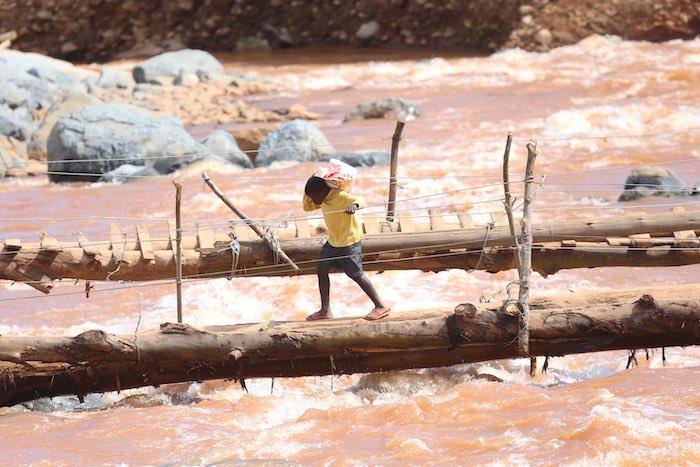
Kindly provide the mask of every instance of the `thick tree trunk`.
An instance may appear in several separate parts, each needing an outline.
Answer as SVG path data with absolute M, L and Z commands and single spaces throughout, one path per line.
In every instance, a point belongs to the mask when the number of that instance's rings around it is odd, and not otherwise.
M 693 231 L 700 230 L 700 213 L 672 213 L 646 216 L 628 216 L 596 220 L 572 220 L 532 226 L 533 246 L 533 269 L 548 274 L 564 268 L 606 266 L 649 265 L 680 265 L 698 262 L 698 240 Z M 81 235 L 74 244 L 46 240 L 39 244 L 22 244 L 8 240 L 0 253 L 0 279 L 30 282 L 41 291 L 48 292 L 54 279 L 113 280 L 133 281 L 171 279 L 176 275 L 174 256 L 174 233 L 171 239 L 149 239 L 145 228 L 139 228 L 139 238 L 126 239 L 120 234 L 110 242 L 90 243 Z M 508 247 L 513 242 L 508 226 L 495 226 L 489 232 L 483 227 L 478 227 L 441 231 L 368 234 L 363 241 L 365 269 L 369 271 L 408 269 L 435 271 L 453 268 L 469 269 L 478 268 L 493 272 L 514 267 L 513 262 L 501 257 L 497 250 L 489 249 L 480 260 L 480 250 L 484 244 L 491 247 Z M 183 241 L 183 277 L 225 277 L 233 272 L 234 260 L 227 235 L 203 231 L 197 236 L 184 236 Z M 297 274 L 286 264 L 274 264 L 274 253 L 263 241 L 241 241 L 235 275 L 260 276 Z M 280 248 L 301 268 L 300 274 L 312 274 L 324 239 L 320 237 L 279 239 Z M 640 233 L 666 236 L 661 238 L 633 238 Z M 565 251 L 552 250 L 557 246 Z M 636 263 L 641 256 L 643 264 Z M 649 248 L 640 252 L 637 248 Z
M 386 320 L 372 322 L 351 318 L 306 322 L 271 322 L 196 329 L 184 324 L 165 323 L 158 330 L 127 336 L 117 336 L 98 331 L 87 331 L 75 337 L 0 337 L 0 405 L 11 405 L 41 397 L 117 390 L 148 385 L 227 378 L 284 377 L 346 374 L 443 366 L 471 362 L 518 357 L 515 341 L 518 330 L 518 319 L 499 311 L 500 304 L 464 305 L 455 308 L 396 313 Z M 681 289 L 634 291 L 592 295 L 576 302 L 567 297 L 531 300 L 530 356 L 550 356 L 607 350 L 696 345 L 700 343 L 700 300 L 668 299 L 679 294 L 698 296 L 700 285 Z

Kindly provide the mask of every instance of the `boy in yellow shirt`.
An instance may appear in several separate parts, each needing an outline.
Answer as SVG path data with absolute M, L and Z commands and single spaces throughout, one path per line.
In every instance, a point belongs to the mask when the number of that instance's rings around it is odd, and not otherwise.
M 308 316 L 307 321 L 332 318 L 329 301 L 330 289 L 329 269 L 334 266 L 342 270 L 357 283 L 373 302 L 375 308 L 363 318 L 374 321 L 388 316 L 390 309 L 384 305 L 376 290 L 363 272 L 361 246 L 362 228 L 355 214 L 356 210 L 365 207 L 366 203 L 362 198 L 342 190 L 330 188 L 322 178 L 313 176 L 306 183 L 303 204 L 304 211 L 322 210 L 329 236 L 328 240 L 323 246 L 317 268 L 321 305 L 320 310 Z

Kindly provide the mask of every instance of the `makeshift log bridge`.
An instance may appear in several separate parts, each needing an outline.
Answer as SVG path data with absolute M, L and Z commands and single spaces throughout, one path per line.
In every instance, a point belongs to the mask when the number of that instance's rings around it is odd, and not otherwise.
M 563 220 L 533 225 L 532 265 L 534 270 L 546 276 L 561 269 L 609 266 L 670 266 L 700 263 L 700 242 L 696 234 L 700 229 L 700 213 L 671 212 L 651 215 L 640 214 L 594 219 Z M 53 280 L 65 279 L 142 281 L 175 278 L 176 229 L 173 222 L 162 231 L 170 234 L 165 238 L 152 237 L 147 227 L 137 224 L 135 235 L 128 235 L 112 224 L 110 240 L 92 242 L 79 233 L 74 242 L 59 242 L 49 235 L 43 235 L 39 243 L 24 243 L 16 239 L 5 239 L 0 256 L 0 278 L 24 282 L 47 294 L 51 289 Z M 466 213 L 445 215 L 430 210 L 426 217 L 430 222 L 416 222 L 411 213 L 399 213 L 397 222 L 365 221 L 363 245 L 365 269 L 371 271 L 414 269 L 428 271 L 438 271 L 453 268 L 497 272 L 515 267 L 511 246 L 512 236 L 504 216 L 492 215 L 500 221 L 487 225 L 475 225 Z M 322 233 L 313 232 L 307 220 L 297 220 L 291 228 L 281 229 L 275 237 L 280 247 L 302 269 L 298 271 L 277 260 L 275 253 L 264 241 L 254 238 L 246 225 L 233 224 L 224 232 L 215 232 L 212 226 L 201 223 L 195 228 L 195 235 L 182 235 L 182 277 L 213 278 L 220 277 L 313 274 L 324 238 Z
M 519 330 L 517 318 L 500 311 L 500 303 L 478 305 L 462 304 L 453 309 L 444 308 L 394 314 L 386 320 L 372 322 L 351 318 L 316 321 L 268 322 L 196 329 L 185 324 L 164 323 L 158 330 L 118 336 L 94 329 L 73 337 L 0 337 L 0 405 L 9 406 L 41 397 L 75 394 L 81 398 L 91 392 L 118 391 L 134 387 L 227 378 L 244 382 L 245 378 L 333 375 L 433 367 L 517 357 L 516 338 Z M 552 356 L 609 350 L 700 345 L 700 300 L 673 299 L 680 296 L 700 297 L 700 284 L 673 287 L 620 290 L 609 293 L 574 294 L 530 300 L 530 356 Z

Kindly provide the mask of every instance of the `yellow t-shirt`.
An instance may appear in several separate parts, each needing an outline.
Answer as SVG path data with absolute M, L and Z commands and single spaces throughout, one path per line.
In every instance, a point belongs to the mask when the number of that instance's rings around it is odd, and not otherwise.
M 356 214 L 347 214 L 344 210 L 353 203 L 357 203 L 360 208 L 366 207 L 366 203 L 362 197 L 354 195 L 345 191 L 332 188 L 320 206 L 312 201 L 305 193 L 303 199 L 303 209 L 306 211 L 312 211 L 320 208 L 324 215 L 324 219 L 329 235 L 328 241 L 331 246 L 339 248 L 349 246 L 361 240 L 362 236 L 362 227 L 359 222 Z

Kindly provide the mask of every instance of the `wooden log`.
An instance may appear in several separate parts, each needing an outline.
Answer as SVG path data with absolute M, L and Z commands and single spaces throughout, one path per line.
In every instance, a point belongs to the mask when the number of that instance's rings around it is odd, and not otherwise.
M 463 305 L 457 307 L 398 313 L 385 320 L 374 322 L 351 318 L 325 320 L 318 322 L 295 321 L 219 326 L 197 329 L 185 324 L 165 323 L 157 330 L 139 333 L 137 343 L 133 335 L 113 335 L 97 330 L 87 331 L 75 337 L 0 337 L 0 405 L 8 406 L 41 397 L 98 392 L 178 382 L 227 378 L 284 377 L 358 373 L 432 367 L 516 357 L 520 355 L 515 343 L 519 328 L 517 319 L 498 311 L 499 304 Z M 700 344 L 700 300 L 669 299 L 650 290 L 646 293 L 618 291 L 575 300 L 570 297 L 531 300 L 530 356 L 562 355 L 611 350 L 695 345 Z
M 395 204 L 397 181 L 398 159 L 398 150 L 402 132 L 406 121 L 406 114 L 402 113 L 398 117 L 394 133 L 392 137 L 392 141 L 390 157 L 390 178 L 386 220 L 390 222 L 394 221 L 395 211 Z

